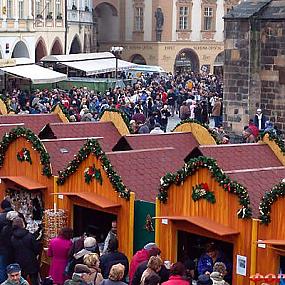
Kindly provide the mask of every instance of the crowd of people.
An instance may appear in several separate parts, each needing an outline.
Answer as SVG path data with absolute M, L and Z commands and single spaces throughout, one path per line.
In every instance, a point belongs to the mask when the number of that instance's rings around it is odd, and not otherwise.
M 231 280 L 231 265 L 225 256 L 213 242 L 206 245 L 205 252 L 195 264 L 189 257 L 173 264 L 169 261 L 163 261 L 161 257 L 161 251 L 155 243 L 148 243 L 140 250 L 135 253 L 130 262 L 125 254 L 119 251 L 116 220 L 112 222 L 112 227 L 105 239 L 103 246 L 99 247 L 95 236 L 85 234 L 73 239 L 73 229 L 66 227 L 62 228 L 57 237 L 50 240 L 48 248 L 44 248 L 39 240 L 26 229 L 25 220 L 19 212 L 13 210 L 7 197 L 1 203 L 2 212 L 0 214 L 0 285 L 28 285 L 27 279 L 31 285 L 36 285 L 40 284 L 47 285 L 55 284 L 60 285 L 149 285 L 191 285 L 195 281 L 197 285 L 227 285 L 227 280 Z M 49 276 L 41 276 L 40 257 L 44 250 L 50 258 Z

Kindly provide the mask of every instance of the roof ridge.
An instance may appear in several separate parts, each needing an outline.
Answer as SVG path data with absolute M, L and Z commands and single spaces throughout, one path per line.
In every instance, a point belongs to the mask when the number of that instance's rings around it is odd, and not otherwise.
M 104 154 L 109 155 L 123 154 L 136 153 L 149 152 L 160 151 L 171 150 L 175 150 L 175 148 L 171 147 L 165 147 L 161 148 L 155 148 L 145 149 L 133 150 L 123 151 L 107 152 Z
M 260 143 L 237 143 L 235 144 L 228 144 L 212 145 L 200 145 L 199 148 L 221 148 L 225 147 L 226 148 L 244 146 L 242 147 L 249 146 L 263 146 L 268 144 Z
M 246 169 L 234 170 L 224 171 L 224 173 L 229 174 L 241 173 L 250 172 L 268 171 L 275 170 L 279 170 L 284 169 L 285 171 L 285 166 L 279 166 L 275 167 L 270 167 L 258 168 Z
M 190 134 L 194 135 L 193 134 L 192 132 L 165 132 L 167 133 L 157 134 L 149 134 L 151 133 L 143 134 L 130 134 L 123 136 L 126 137 L 133 137 L 148 136 L 157 136 L 155 137 L 161 136 L 172 135 L 177 134 L 181 135 Z
M 50 126 L 55 126 L 59 125 L 64 126 L 72 125 L 85 124 L 87 125 L 92 124 L 113 124 L 113 122 L 109 121 L 91 121 L 87 122 L 69 122 L 68 124 L 64 124 L 61 122 L 53 123 L 49 123 Z
M 50 139 L 44 139 L 40 140 L 44 143 L 45 142 L 65 141 L 75 141 L 91 139 L 103 139 L 103 137 L 88 137 L 74 138 L 70 137 L 72 138 L 66 138 Z

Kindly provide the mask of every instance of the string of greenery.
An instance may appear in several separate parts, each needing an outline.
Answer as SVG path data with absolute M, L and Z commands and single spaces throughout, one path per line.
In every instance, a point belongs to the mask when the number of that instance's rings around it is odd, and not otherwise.
M 56 106 L 60 106 L 59 107 L 62 111 L 64 115 L 65 115 L 69 122 L 70 120 L 70 116 L 68 111 L 67 108 L 65 108 L 59 101 L 58 103 L 52 106 L 51 111 L 52 112 L 55 110 Z

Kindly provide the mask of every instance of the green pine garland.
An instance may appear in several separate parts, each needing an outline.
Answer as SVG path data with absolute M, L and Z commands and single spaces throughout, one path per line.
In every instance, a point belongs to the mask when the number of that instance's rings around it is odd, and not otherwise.
M 216 133 L 211 129 L 209 127 L 207 124 L 199 122 L 198 120 L 188 118 L 188 119 L 183 120 L 181 121 L 176 125 L 172 131 L 172 132 L 178 127 L 186 123 L 195 123 L 200 125 L 205 128 L 206 128 L 209 133 L 213 138 L 217 144 L 221 144 L 221 142 L 218 137 Z
M 23 147 L 21 151 L 17 153 L 17 159 L 21 162 L 27 161 L 28 162 L 31 164 L 32 164 L 32 160 L 30 155 L 30 151 L 28 149 L 24 148 Z
M 195 202 L 201 199 L 205 199 L 211 203 L 213 204 L 216 202 L 216 198 L 215 197 L 214 192 L 209 190 L 209 187 L 207 183 L 202 183 L 197 185 L 194 187 L 193 185 L 192 190 L 192 198 Z
M 171 184 L 181 185 L 185 181 L 187 177 L 192 175 L 201 168 L 207 168 L 211 173 L 214 178 L 225 191 L 232 193 L 238 196 L 241 207 L 237 214 L 239 218 L 251 218 L 252 212 L 250 205 L 250 199 L 246 188 L 238 183 L 232 180 L 219 168 L 214 159 L 202 156 L 192 159 L 187 163 L 179 170 L 175 173 L 167 173 L 160 181 L 160 187 L 159 191 L 158 198 L 161 202 L 166 203 L 168 198 L 168 190 Z
M 130 133 L 133 133 L 133 131 L 131 127 L 130 126 L 130 122 L 125 112 L 119 109 L 113 108 L 107 108 L 103 110 L 99 115 L 99 119 L 101 119 L 104 113 L 107 112 L 114 112 L 118 113 L 122 116 L 123 120 L 127 127 Z
M 55 110 L 56 106 L 59 106 L 63 113 L 66 117 L 69 122 L 70 120 L 70 116 L 68 111 L 59 101 L 57 104 L 53 105 L 52 109 L 51 107 L 51 112 L 53 112 Z
M 281 198 L 285 197 L 285 182 L 280 182 L 280 183 L 274 186 L 271 190 L 266 192 L 262 198 L 259 207 L 259 211 L 260 215 L 259 217 L 261 221 L 261 223 L 268 225 L 271 221 L 270 213 L 271 211 L 271 207 L 274 202 L 277 201 L 278 198 L 283 197 Z
M 1 142 L 0 143 L 0 167 L 3 167 L 6 151 L 7 151 L 10 144 L 18 138 L 20 137 L 24 137 L 27 141 L 31 142 L 32 146 L 33 149 L 39 152 L 40 156 L 40 160 L 42 165 L 42 174 L 48 177 L 52 176 L 51 172 L 50 157 L 41 141 L 40 140 L 31 130 L 23 127 L 18 127 L 13 129 L 9 132 L 4 135 Z
M 97 140 L 93 139 L 87 140 L 87 141 L 75 156 L 74 158 L 63 171 L 59 171 L 59 176 L 57 180 L 57 185 L 63 185 L 68 177 L 72 174 L 76 172 L 78 168 L 82 161 L 86 159 L 91 153 L 98 158 L 101 162 L 102 166 L 116 191 L 119 193 L 119 196 L 128 200 L 130 197 L 130 192 L 127 188 L 122 181 L 121 177 L 117 174 L 109 160 L 101 148 L 101 147 Z
M 278 146 L 279 147 L 281 152 L 282 152 L 284 156 L 285 154 L 285 145 L 283 140 L 273 132 L 271 131 L 266 131 L 268 132 L 264 132 L 260 134 L 260 137 L 262 140 L 267 133 L 269 135 L 269 139 L 270 141 L 274 141 Z

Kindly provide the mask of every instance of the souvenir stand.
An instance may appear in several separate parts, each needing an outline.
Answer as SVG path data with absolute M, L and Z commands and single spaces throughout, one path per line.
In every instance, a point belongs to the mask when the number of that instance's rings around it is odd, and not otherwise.
M 206 243 L 214 241 L 224 250 L 233 266 L 232 281 L 232 285 L 249 284 L 249 277 L 251 258 L 251 237 L 252 227 L 250 201 L 246 188 L 229 178 L 217 165 L 213 159 L 205 157 L 192 158 L 182 169 L 174 173 L 169 173 L 161 179 L 161 184 L 156 204 L 156 241 L 161 249 L 164 259 L 174 262 L 182 259 L 185 252 L 192 253 L 196 253 L 196 256 L 191 256 L 195 261 L 203 252 L 203 247 Z M 237 272 L 237 260 L 241 259 L 239 265 L 239 272 Z
M 96 140 L 88 140 L 70 162 L 64 170 L 60 171 L 57 181 L 57 187 L 56 191 L 57 203 L 59 209 L 65 209 L 69 215 L 68 219 L 70 225 L 77 234 L 82 234 L 87 231 L 95 235 L 98 242 L 103 242 L 103 234 L 106 235 L 110 229 L 112 220 L 117 220 L 119 247 L 129 258 L 132 256 L 133 248 L 134 205 L 134 193 L 129 191 L 113 168 L 107 157 Z

